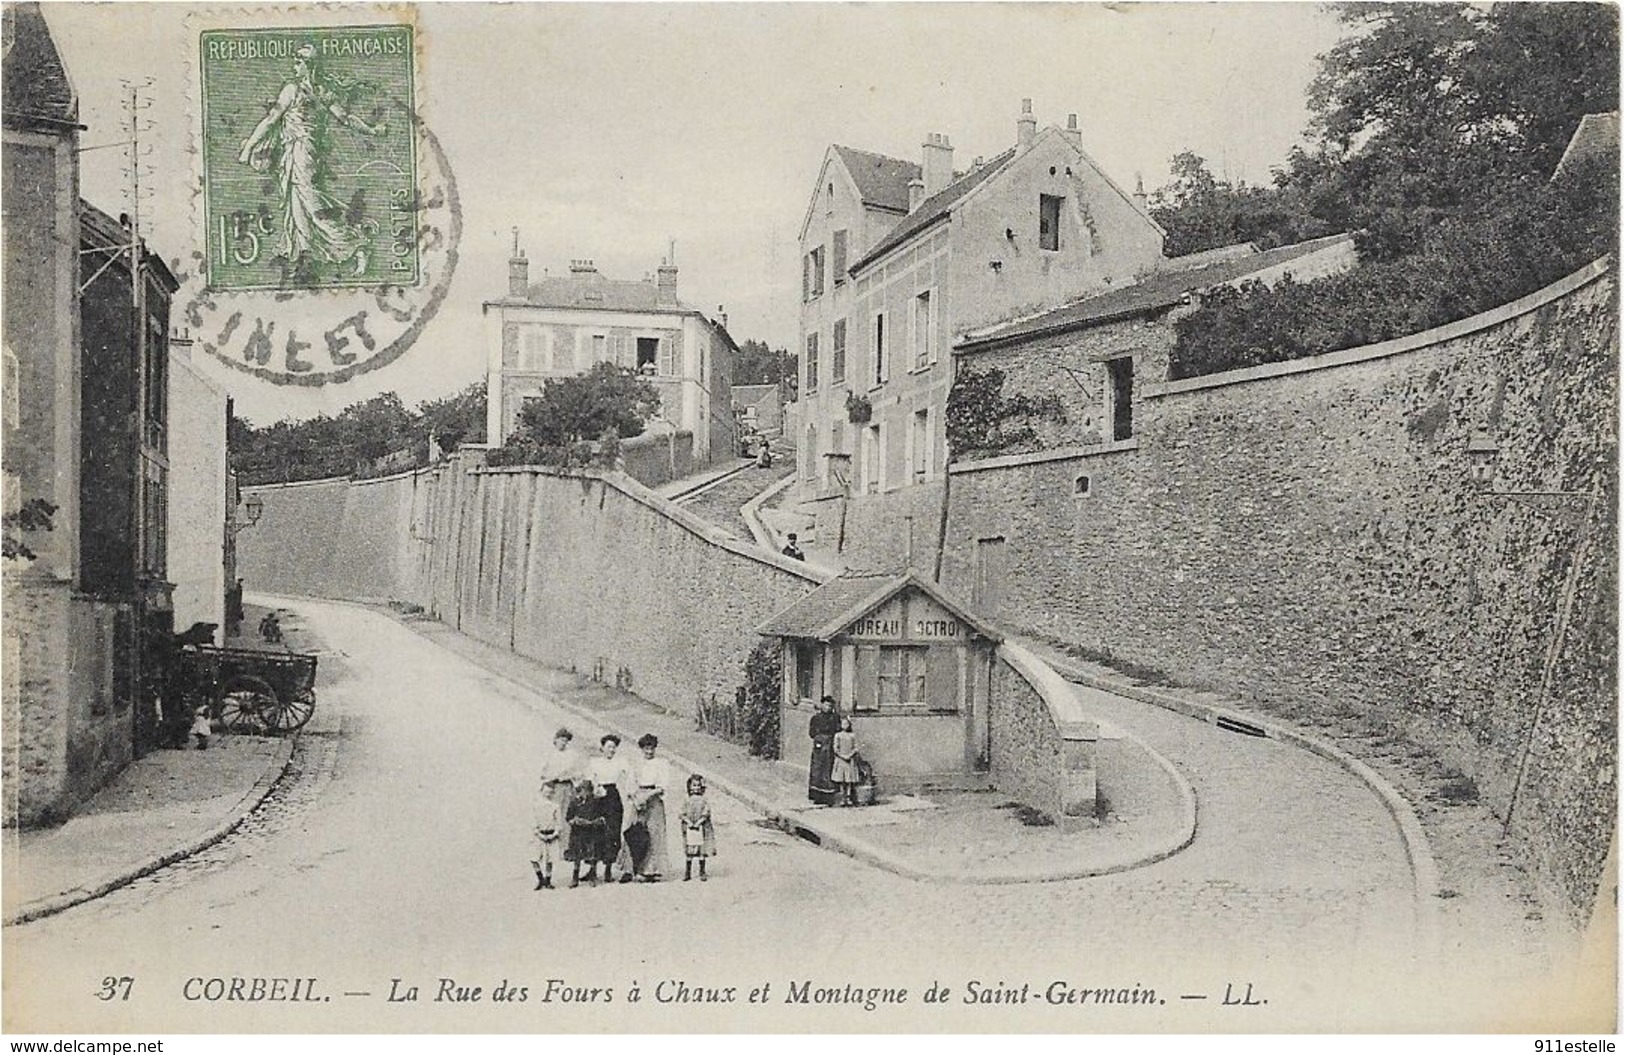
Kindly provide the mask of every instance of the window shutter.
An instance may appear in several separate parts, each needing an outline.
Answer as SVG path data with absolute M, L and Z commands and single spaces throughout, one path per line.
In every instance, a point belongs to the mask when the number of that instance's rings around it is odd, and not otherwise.
M 846 281 L 847 259 L 847 230 L 839 230 L 833 233 L 832 248 L 832 260 L 834 276 L 834 284 L 839 285 Z
M 926 701 L 932 712 L 955 713 L 959 710 L 958 689 L 958 661 L 955 648 L 950 647 L 932 647 L 927 650 L 927 670 Z
M 854 711 L 873 711 L 878 709 L 878 647 L 873 645 L 857 645 L 856 652 L 854 682 Z
M 810 300 L 811 280 L 811 254 L 805 254 L 803 258 L 803 302 Z

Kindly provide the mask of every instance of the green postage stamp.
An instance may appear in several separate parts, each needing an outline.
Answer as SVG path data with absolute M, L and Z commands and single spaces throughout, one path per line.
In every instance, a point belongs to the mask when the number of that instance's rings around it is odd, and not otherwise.
M 418 200 L 414 89 L 414 29 L 408 24 L 273 29 L 209 29 L 199 33 L 202 106 L 202 156 L 207 284 L 213 290 L 292 290 L 415 285 L 419 277 Z

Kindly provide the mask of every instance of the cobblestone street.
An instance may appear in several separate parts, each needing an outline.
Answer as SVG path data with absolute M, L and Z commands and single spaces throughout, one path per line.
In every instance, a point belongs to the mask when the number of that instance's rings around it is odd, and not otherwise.
M 668 1029 L 986 1028 L 1133 1031 L 1448 1028 L 1439 984 L 1426 957 L 1415 957 L 1410 874 L 1396 830 L 1371 791 L 1331 764 L 1273 741 L 1231 735 L 1215 753 L 1212 728 L 1153 709 L 1104 716 L 1144 737 L 1184 770 L 1199 795 L 1200 826 L 1192 847 L 1157 865 L 1092 880 L 993 887 L 911 882 L 765 827 L 736 802 L 715 795 L 719 851 L 710 881 L 534 892 L 526 857 L 535 762 L 561 720 L 591 732 L 543 699 L 360 607 L 299 601 L 292 623 L 321 654 L 318 715 L 297 745 L 290 774 L 246 824 L 212 848 L 98 900 L 5 933 L 7 1016 L 25 1029 L 217 1031 Z M 188 999 L 219 977 L 316 978 L 314 1003 Z M 786 1002 L 791 985 L 819 988 L 907 987 L 909 1003 Z M 1511 957 L 1484 980 L 1473 963 L 1452 963 L 1450 977 L 1482 1002 L 1523 968 Z M 666 1001 L 684 985 L 741 988 L 727 1006 Z M 95 998 L 106 976 L 134 977 L 129 1000 Z M 1082 989 L 1121 991 L 1122 1002 L 1057 1002 Z M 949 1002 L 933 1007 L 919 1001 L 933 981 L 952 987 Z M 458 986 L 482 988 L 479 1001 L 434 1000 Z M 524 1002 L 495 998 L 502 983 L 527 988 Z M 746 1003 L 749 988 L 773 985 L 763 1005 Z M 964 1003 L 973 980 L 992 1008 Z

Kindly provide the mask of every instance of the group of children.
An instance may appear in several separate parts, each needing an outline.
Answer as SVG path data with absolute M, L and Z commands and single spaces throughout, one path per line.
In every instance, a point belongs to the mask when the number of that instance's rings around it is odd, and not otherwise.
M 623 871 L 621 881 L 660 878 L 631 863 L 657 854 L 655 859 L 664 861 L 664 847 L 633 846 L 633 828 L 622 833 L 623 803 L 615 783 L 616 777 L 602 766 L 587 765 L 586 776 L 568 748 L 573 734 L 562 727 L 554 738 L 556 751 L 548 752 L 541 777 L 534 831 L 537 849 L 532 865 L 536 875 L 536 890 L 553 889 L 553 868 L 560 859 L 571 864 L 570 888 L 582 882 L 582 865 L 586 864 L 586 881 L 595 887 L 598 882 L 598 865 L 603 862 L 605 883 L 613 881 L 612 866 L 618 859 Z M 704 777 L 694 773 L 686 779 L 686 798 L 678 814 L 685 855 L 684 881 L 692 879 L 696 861 L 701 882 L 707 880 L 706 859 L 716 854 L 714 830 Z M 664 809 L 659 807 L 659 824 L 652 815 L 638 839 L 665 839 Z M 656 739 L 648 735 L 639 741 L 652 761 Z M 619 738 L 609 734 L 603 740 L 619 744 Z

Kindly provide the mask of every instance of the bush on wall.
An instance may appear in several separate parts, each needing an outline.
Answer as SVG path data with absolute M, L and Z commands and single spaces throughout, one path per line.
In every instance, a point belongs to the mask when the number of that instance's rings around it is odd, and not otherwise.
M 956 460 L 972 457 L 988 457 L 1037 449 L 1039 439 L 1034 424 L 1040 421 L 1066 423 L 1059 399 L 1052 395 L 1035 398 L 1024 394 L 1004 395 L 1005 372 L 996 368 L 980 369 L 962 365 L 955 376 L 946 407 L 945 428 L 951 457 Z
M 1616 249 L 1618 236 L 1618 169 L 1610 156 L 1574 164 L 1555 183 L 1521 183 L 1492 196 L 1472 215 L 1441 220 L 1425 235 L 1418 253 L 1368 263 L 1344 274 L 1301 284 L 1285 279 L 1272 287 L 1256 281 L 1209 291 L 1198 308 L 1175 324 L 1177 339 L 1171 355 L 1170 377 L 1178 379 L 1305 357 L 1392 339 L 1456 321 L 1530 294 Z

